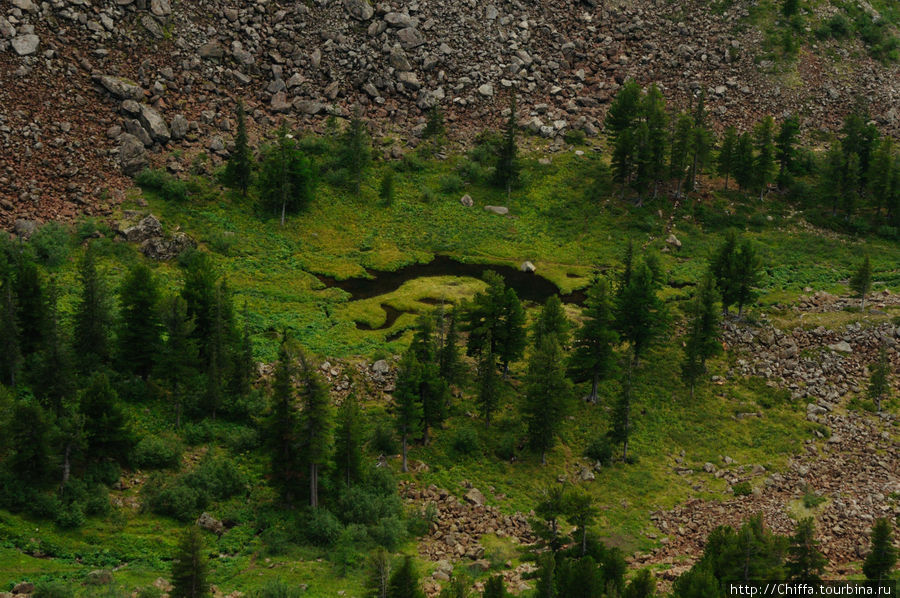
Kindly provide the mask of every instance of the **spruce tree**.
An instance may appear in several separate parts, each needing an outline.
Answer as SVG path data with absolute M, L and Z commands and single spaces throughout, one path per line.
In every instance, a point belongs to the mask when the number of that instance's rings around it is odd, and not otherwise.
M 757 185 L 760 189 L 760 202 L 762 200 L 775 168 L 775 148 L 773 139 L 774 133 L 774 119 L 770 116 L 766 116 L 757 126 L 754 131 L 754 144 L 756 151 L 756 156 L 754 162 L 754 178 Z
M 890 363 L 888 360 L 886 346 L 883 342 L 879 348 L 878 357 L 877 361 L 872 365 L 867 393 L 869 398 L 874 402 L 878 412 L 882 412 L 882 403 L 884 399 L 888 397 L 891 389 L 889 377 L 890 373 Z
M 620 185 L 622 198 L 624 198 L 626 189 L 631 182 L 636 170 L 638 147 L 638 137 L 634 128 L 629 128 L 622 131 L 616 136 L 611 157 L 611 165 L 613 180 Z
M 664 97 L 658 86 L 654 82 L 648 89 L 642 101 L 642 114 L 647 126 L 647 138 L 648 146 L 646 167 L 648 176 L 654 186 L 653 196 L 657 197 L 658 183 L 665 177 L 667 140 L 668 116 L 666 112 L 666 106 Z
M 494 181 L 497 186 L 505 189 L 509 196 L 511 188 L 518 180 L 520 167 L 517 155 L 517 103 L 515 94 L 510 98 L 509 115 L 503 133 L 503 139 L 498 152 L 494 175 Z
M 667 317 L 664 305 L 656 293 L 658 285 L 645 258 L 635 269 L 630 278 L 629 284 L 620 291 L 616 307 L 616 322 L 623 339 L 630 343 L 632 352 L 632 362 L 636 367 L 640 358 L 649 346 L 658 339 L 663 331 Z
M 753 147 L 753 140 L 748 132 L 744 132 L 738 137 L 735 154 L 733 175 L 740 189 L 745 190 L 751 188 L 754 183 L 756 174 Z
M 419 396 L 419 389 L 422 373 L 422 367 L 416 358 L 414 352 L 408 350 L 404 355 L 399 366 L 394 395 L 395 403 L 395 424 L 398 432 L 401 437 L 402 455 L 402 469 L 404 473 L 408 472 L 407 455 L 409 438 L 418 435 L 422 428 L 423 411 Z
M 344 400 L 337 413 L 335 440 L 335 463 L 337 477 L 348 487 L 361 480 L 363 473 L 363 446 L 364 438 L 362 424 L 362 415 L 356 395 L 352 392 Z
M 850 153 L 846 158 L 844 165 L 844 173 L 841 190 L 841 200 L 846 219 L 849 219 L 854 213 L 857 207 L 861 182 L 861 164 L 859 155 L 855 153 Z
M 57 303 L 57 290 L 54 284 L 50 284 L 47 294 L 47 304 L 45 308 L 45 326 L 41 339 L 41 344 L 31 369 L 31 385 L 37 397 L 49 411 L 58 417 L 61 413 L 65 402 L 71 399 L 75 389 L 71 352 L 59 321 L 59 313 Z
M 532 449 L 540 453 L 542 465 L 546 464 L 546 453 L 555 445 L 561 424 L 567 412 L 571 391 L 571 384 L 565 375 L 562 353 L 557 340 L 552 337 L 546 337 L 535 349 L 530 360 L 525 385 L 525 400 L 524 413 L 527 429 L 528 442 Z
M 865 255 L 853 275 L 850 279 L 849 284 L 851 290 L 859 296 L 861 301 L 861 310 L 865 310 L 865 301 L 867 294 L 871 291 L 872 281 L 872 270 L 869 256 Z
M 683 182 L 685 180 L 686 172 L 691 146 L 691 134 L 694 127 L 694 123 L 692 117 L 686 113 L 682 113 L 677 117 L 671 145 L 669 167 L 669 177 L 676 180 L 676 197 L 680 196 Z
M 459 354 L 457 324 L 457 313 L 455 309 L 449 312 L 446 316 L 442 315 L 440 321 L 441 326 L 443 331 L 441 344 L 438 357 L 440 375 L 449 385 L 458 382 L 463 365 Z
M 411 556 L 405 556 L 402 563 L 391 576 L 387 596 L 389 598 L 424 598 L 424 594 L 420 587 L 417 573 Z
M 546 336 L 555 336 L 561 347 L 566 347 L 569 342 L 571 323 L 567 318 L 560 299 L 558 295 L 554 294 L 548 298 L 532 327 L 532 344 L 537 347 Z
M 443 144 L 446 134 L 446 130 L 444 122 L 444 115 L 442 110 L 439 105 L 435 104 L 429 111 L 425 127 L 422 134 L 422 138 L 429 140 L 434 151 L 438 151 Z
M 779 188 L 784 189 L 789 181 L 789 178 L 793 171 L 793 167 L 796 151 L 796 137 L 799 131 L 799 122 L 796 117 L 790 116 L 781 125 L 778 136 L 776 140 L 776 158 L 778 165 L 778 173 L 776 179 Z
M 488 350 L 483 352 L 478 363 L 477 382 L 477 396 L 476 401 L 479 413 L 484 421 L 486 428 L 490 426 L 492 416 L 499 406 L 500 390 L 500 381 L 497 373 L 495 356 Z
M 611 103 L 604 122 L 604 130 L 614 144 L 621 133 L 630 129 L 640 113 L 641 89 L 634 79 L 629 78 L 624 83 Z
M 126 275 L 119 292 L 120 308 L 120 320 L 118 338 L 119 349 L 118 354 L 120 366 L 123 370 L 145 378 L 152 372 L 154 363 L 158 356 L 161 343 L 161 327 L 157 311 L 159 300 L 159 290 L 151 270 L 144 263 L 138 263 L 130 269 Z
M 555 552 L 546 552 L 538 556 L 538 563 L 537 580 L 535 586 L 534 598 L 557 598 L 555 577 L 556 567 L 556 561 Z
M 16 306 L 12 275 L 8 271 L 3 277 L 0 288 L 0 384 L 14 388 L 18 380 L 18 374 L 22 357 L 20 349 L 19 332 L 16 316 Z
M 815 538 L 815 523 L 813 517 L 808 517 L 799 521 L 794 534 L 791 538 L 788 550 L 787 571 L 791 581 L 811 584 L 822 581 L 821 577 L 828 563 L 825 557 L 819 549 L 819 543 Z
M 708 274 L 702 279 L 689 309 L 689 319 L 687 337 L 685 341 L 685 358 L 682 364 L 682 378 L 689 386 L 693 398 L 695 382 L 706 372 L 706 360 L 722 349 L 719 343 L 719 312 L 716 304 L 719 298 L 712 275 Z
M 626 588 L 622 598 L 653 598 L 657 596 L 656 591 L 656 582 L 654 577 L 650 570 L 645 568 L 640 570 L 631 580 Z
M 727 314 L 728 308 L 736 303 L 738 294 L 736 280 L 738 244 L 737 236 L 734 230 L 728 230 L 724 240 L 710 262 L 710 271 L 714 278 L 722 302 L 723 314 Z
M 820 178 L 820 194 L 831 206 L 831 213 L 832 217 L 836 216 L 838 207 L 843 197 L 842 190 L 844 187 L 844 175 L 845 165 L 844 156 L 838 144 L 832 144 L 827 153 L 825 158 L 822 172 Z
M 573 349 L 568 369 L 576 381 L 591 380 L 591 391 L 587 399 L 592 403 L 596 403 L 598 398 L 598 382 L 610 375 L 615 363 L 615 348 L 618 343 L 618 335 L 615 329 L 615 320 L 612 300 L 610 296 L 609 284 L 605 278 L 597 275 L 588 291 L 583 314 L 584 322 L 574 335 Z
M 587 541 L 588 529 L 596 520 L 599 510 L 594 504 L 592 496 L 584 490 L 577 489 L 569 493 L 565 501 L 566 519 L 572 524 L 576 526 L 576 533 L 579 537 L 580 547 L 580 554 L 583 558 L 587 553 L 587 549 L 588 545 Z
M 742 315 L 743 308 L 753 300 L 756 295 L 755 288 L 759 281 L 761 268 L 762 266 L 753 246 L 749 240 L 745 240 L 741 244 L 735 255 L 734 289 L 735 293 L 735 301 L 738 307 L 738 317 Z
M 302 383 L 300 395 L 302 405 L 301 426 L 301 438 L 302 456 L 309 469 L 309 503 L 312 508 L 319 507 L 319 472 L 330 458 L 333 441 L 332 428 L 331 401 L 329 391 L 327 386 L 315 367 L 311 364 L 303 353 L 299 352 Z
M 543 539 L 546 546 L 554 553 L 562 548 L 562 539 L 560 535 L 560 526 L 559 522 L 566 514 L 568 494 L 562 485 L 557 484 L 543 490 L 542 498 L 535 507 L 535 514 L 544 521 L 536 521 L 532 524 L 537 535 Z
M 78 407 L 84 418 L 84 433 L 88 458 L 95 461 L 109 459 L 122 462 L 131 446 L 131 439 L 118 396 L 104 373 L 96 373 L 91 377 L 87 387 L 79 393 Z
M 182 417 L 186 409 L 193 407 L 193 394 L 198 382 L 198 368 L 200 364 L 199 352 L 194 334 L 194 319 L 188 316 L 187 302 L 179 294 L 165 299 L 161 310 L 162 322 L 165 332 L 165 341 L 156 362 L 157 377 L 164 382 L 163 387 L 167 393 L 175 411 L 176 429 L 181 427 Z
M 488 285 L 486 291 L 477 293 L 472 300 L 462 305 L 460 319 L 463 330 L 469 333 L 467 344 L 467 355 L 477 357 L 485 350 L 492 350 L 506 373 L 510 363 L 522 358 L 527 338 L 524 326 L 525 316 L 521 303 L 512 288 L 507 288 L 502 277 L 495 272 L 489 271 L 483 276 Z
M 357 196 L 360 194 L 364 173 L 371 163 L 372 159 L 371 141 L 366 123 L 361 118 L 357 108 L 354 113 L 345 131 L 341 136 L 338 148 L 338 155 L 339 163 L 348 171 L 348 182 L 351 188 Z
M 200 530 L 197 526 L 192 526 L 184 531 L 179 541 L 178 548 L 172 563 L 172 569 L 171 582 L 173 587 L 169 594 L 173 598 L 205 598 L 210 596 L 209 586 L 207 582 L 207 559 L 204 553 L 204 545 Z
M 237 123 L 237 130 L 234 150 L 230 153 L 223 176 L 225 185 L 233 189 L 237 189 L 245 197 L 252 180 L 252 155 L 249 147 L 244 106 L 242 101 L 238 101 L 236 113 Z
M 726 128 L 722 140 L 722 142 L 718 156 L 717 165 L 719 174 L 725 177 L 724 185 L 723 189 L 727 192 L 729 176 L 734 172 L 736 158 L 737 142 L 737 136 L 735 128 L 732 125 Z
M 509 594 L 506 591 L 502 575 L 498 575 L 491 576 L 485 583 L 482 598 L 508 598 Z
M 108 290 L 97 270 L 95 252 L 93 245 L 89 245 L 80 266 L 79 276 L 81 284 L 81 293 L 75 311 L 73 349 L 79 369 L 84 374 L 108 362 L 110 355 L 109 350 L 110 346 L 109 331 L 112 320 L 111 307 L 108 296 Z
M 696 177 L 701 174 L 709 159 L 709 155 L 712 144 L 712 135 L 706 126 L 705 94 L 701 91 L 693 116 L 693 125 L 690 138 L 690 151 L 691 165 L 687 182 L 687 191 L 693 191 L 695 187 Z
M 21 399 L 14 402 L 4 435 L 6 442 L 13 450 L 4 458 L 4 466 L 19 479 L 32 483 L 44 479 L 50 471 L 51 452 L 50 443 L 52 431 L 52 419 L 38 403 L 30 399 Z
M 271 393 L 271 404 L 266 424 L 266 435 L 270 458 L 272 483 L 279 491 L 282 498 L 288 505 L 292 504 L 299 490 L 299 481 L 302 476 L 300 459 L 301 435 L 300 415 L 296 407 L 296 393 L 294 385 L 294 377 L 298 374 L 291 345 L 286 335 L 280 346 Z
M 43 335 L 46 329 L 46 299 L 43 281 L 36 264 L 26 256 L 21 255 L 18 260 L 15 278 L 15 304 L 17 312 L 17 325 L 19 332 L 19 347 L 22 355 L 25 359 L 39 350 L 43 342 Z
M 869 191 L 874 203 L 876 215 L 880 215 L 882 209 L 891 209 L 891 196 L 893 189 L 893 177 L 895 173 L 897 158 L 894 151 L 894 143 L 892 137 L 886 135 L 879 144 L 873 155 L 869 168 L 868 178 Z
M 890 578 L 898 559 L 898 553 L 893 544 L 892 529 L 889 519 L 877 519 L 872 529 L 871 538 L 871 548 L 863 563 L 862 570 L 868 581 L 877 586 L 896 583 Z
M 264 148 L 260 160 L 260 168 L 257 184 L 262 207 L 273 213 L 280 213 L 280 222 L 284 227 L 286 214 L 301 211 L 313 200 L 317 177 L 313 162 L 298 148 L 293 136 L 289 134 L 285 125 L 278 130 L 275 143 Z

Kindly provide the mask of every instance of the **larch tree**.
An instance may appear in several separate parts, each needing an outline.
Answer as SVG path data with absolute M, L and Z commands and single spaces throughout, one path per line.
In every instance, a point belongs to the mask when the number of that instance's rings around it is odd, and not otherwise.
M 622 461 L 628 463 L 628 446 L 633 424 L 631 415 L 632 395 L 632 379 L 633 371 L 629 371 L 622 383 L 622 387 L 614 405 L 608 436 L 611 442 L 622 445 Z
M 420 588 L 418 576 L 412 557 L 405 556 L 401 564 L 394 572 L 391 576 L 387 596 L 390 598 L 424 598 L 424 594 Z
M 555 336 L 561 347 L 566 347 L 569 343 L 571 324 L 566 315 L 561 301 L 558 295 L 554 294 L 548 298 L 532 326 L 532 344 L 537 347 L 546 336 Z
M 753 139 L 748 132 L 743 132 L 737 139 L 733 172 L 734 178 L 741 190 L 749 189 L 753 186 L 755 179 L 755 164 L 753 146 Z
M 361 117 L 358 109 L 356 109 L 346 129 L 339 139 L 338 154 L 339 163 L 348 171 L 348 182 L 351 188 L 357 196 L 360 195 L 364 173 L 372 161 L 372 150 L 368 127 Z
M 493 353 L 489 350 L 482 352 L 478 363 L 477 380 L 477 393 L 476 402 L 479 413 L 484 421 L 486 428 L 490 426 L 492 416 L 499 406 L 500 392 L 500 380 L 497 372 L 496 359 Z

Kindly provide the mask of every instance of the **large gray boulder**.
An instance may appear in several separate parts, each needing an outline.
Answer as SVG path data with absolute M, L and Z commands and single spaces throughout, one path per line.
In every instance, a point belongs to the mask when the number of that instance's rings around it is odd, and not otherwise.
M 221 44 L 215 41 L 211 41 L 203 44 L 199 47 L 198 52 L 201 58 L 218 60 L 223 58 L 224 54 L 224 49 Z
M 374 11 L 373 7 L 365 0 L 344 0 L 343 4 L 350 16 L 361 21 L 366 21 L 372 18 Z
M 158 237 L 162 235 L 162 226 L 160 221 L 152 214 L 148 214 L 135 225 L 124 229 L 122 233 L 127 241 L 135 243 L 142 242 L 152 238 Z
M 33 34 L 24 34 L 16 37 L 12 39 L 12 47 L 19 56 L 27 56 L 35 53 L 39 47 L 40 41 L 37 35 Z
M 183 114 L 180 114 L 175 115 L 170 124 L 170 130 L 172 137 L 172 139 L 177 140 L 183 139 L 188 133 L 190 124 Z
M 415 27 L 405 27 L 397 31 L 397 36 L 405 49 L 410 49 L 415 48 L 424 44 L 425 40 L 421 33 Z
M 144 90 L 138 85 L 122 78 L 108 75 L 104 75 L 99 78 L 100 84 L 111 94 L 117 98 L 122 100 L 129 99 L 140 101 L 144 95 Z
M 119 151 L 119 162 L 124 174 L 128 176 L 134 176 L 147 166 L 146 150 L 143 143 L 135 136 L 124 132 L 119 138 L 120 142 Z
M 504 206 L 497 206 L 487 205 L 483 207 L 487 211 L 500 215 L 506 215 L 510 212 L 508 208 Z
M 146 104 L 142 104 L 140 108 L 140 114 L 139 119 L 142 125 L 154 140 L 164 144 L 171 140 L 171 135 L 164 119 L 155 109 Z

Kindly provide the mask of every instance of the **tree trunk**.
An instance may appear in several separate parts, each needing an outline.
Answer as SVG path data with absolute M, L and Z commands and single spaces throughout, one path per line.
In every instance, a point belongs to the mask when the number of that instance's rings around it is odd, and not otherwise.
M 598 390 L 599 374 L 595 371 L 593 375 L 592 384 L 592 388 L 591 393 L 589 397 L 589 403 L 596 404 L 598 400 Z
M 401 471 L 404 473 L 408 472 L 407 455 L 407 435 L 405 432 L 402 436 L 402 466 Z
M 541 465 L 544 466 L 545 466 L 547 462 L 546 457 L 546 451 L 542 451 L 541 454 Z
M 725 179 L 725 181 L 723 191 L 727 191 L 728 190 L 729 174 L 730 173 L 726 172 Z
M 585 524 L 582 528 L 581 556 L 584 557 L 586 554 L 587 548 L 586 544 L 587 532 L 587 527 Z

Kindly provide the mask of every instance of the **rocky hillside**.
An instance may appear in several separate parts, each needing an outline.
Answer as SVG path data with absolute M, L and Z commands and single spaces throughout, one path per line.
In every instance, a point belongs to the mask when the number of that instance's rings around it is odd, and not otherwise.
M 533 133 L 554 139 L 572 127 L 596 135 L 610 97 L 627 76 L 660 84 L 670 101 L 683 107 L 698 90 L 705 90 L 715 125 L 747 125 L 763 114 L 798 113 L 808 129 L 835 127 L 857 96 L 865 97 L 876 120 L 887 129 L 897 129 L 898 68 L 871 60 L 856 39 L 818 43 L 784 64 L 760 59 L 764 33 L 751 24 L 750 12 L 756 2 L 740 0 L 715 10 L 723 2 L 640 0 L 598 2 L 594 0 L 501 1 L 433 0 L 369 4 L 366 0 L 312 0 L 305 2 L 210 0 L 8 0 L 0 9 L 0 225 L 10 228 L 16 220 L 109 214 L 129 183 L 125 176 L 180 149 L 168 166 L 176 172 L 201 150 L 221 159 L 230 147 L 234 98 L 243 98 L 252 114 L 251 128 L 259 135 L 285 116 L 307 127 L 320 126 L 327 114 L 346 115 L 358 105 L 379 132 L 390 129 L 413 144 L 429 107 L 439 103 L 446 112 L 452 135 L 459 138 L 496 123 L 512 91 L 519 96 L 522 124 Z M 807 19 L 812 23 L 837 10 L 826 3 Z

